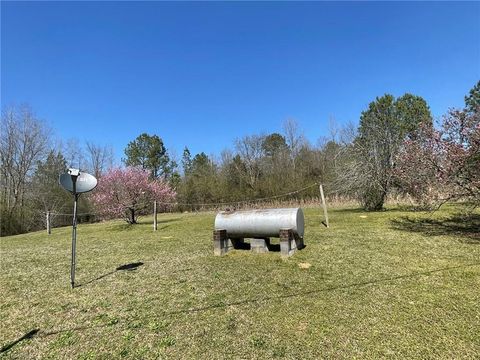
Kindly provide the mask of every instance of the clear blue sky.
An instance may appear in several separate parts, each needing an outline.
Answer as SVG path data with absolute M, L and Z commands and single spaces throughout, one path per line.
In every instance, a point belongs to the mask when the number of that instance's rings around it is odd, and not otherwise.
M 37 3 L 1 2 L 1 106 L 13 103 L 29 102 L 38 115 L 51 123 L 57 137 L 65 139 L 76 137 L 114 146 L 119 159 L 127 143 L 143 132 L 159 134 L 168 148 L 180 155 L 185 144 L 194 152 L 219 153 L 223 148 L 232 147 L 233 140 L 246 134 L 278 132 L 286 118 L 296 118 L 311 142 L 328 133 L 328 118 L 334 116 L 339 122 L 358 121 L 360 112 L 376 97 L 388 93 L 398 96 L 408 92 L 425 97 L 436 117 L 452 106 L 462 106 L 464 96 L 480 78 L 480 3 L 378 3 L 218 2 L 214 3 L 112 2 L 57 2 Z

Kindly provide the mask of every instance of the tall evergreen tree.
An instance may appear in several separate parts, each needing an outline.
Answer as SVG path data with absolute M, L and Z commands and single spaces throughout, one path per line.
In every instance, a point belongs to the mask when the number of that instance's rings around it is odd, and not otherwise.
M 126 159 L 123 160 L 126 166 L 139 166 L 150 171 L 152 179 L 163 175 L 167 177 L 172 173 L 172 164 L 162 140 L 158 135 L 150 135 L 143 133 L 128 144 L 125 150 Z
M 396 99 L 391 95 L 387 94 L 370 103 L 368 109 L 362 112 L 358 132 L 354 147 L 356 155 L 356 171 L 352 179 L 357 187 L 357 194 L 366 210 L 380 210 L 383 206 L 386 197 L 392 186 L 393 181 L 392 170 L 394 166 L 394 160 L 404 139 L 408 136 L 413 136 L 421 123 L 431 123 L 431 115 L 426 101 L 420 97 L 408 94 Z
M 191 153 L 190 152 L 188 148 L 189 147 L 185 147 L 183 152 L 182 159 L 182 165 L 185 176 L 190 173 L 192 165 Z
M 69 203 L 69 194 L 59 186 L 58 181 L 59 175 L 66 172 L 67 168 L 67 163 L 62 153 L 51 150 L 48 155 L 45 161 L 39 161 L 33 179 L 33 186 L 35 190 L 35 198 L 37 205 L 45 211 L 58 211 L 64 208 L 65 204 Z
M 472 88 L 467 96 L 465 96 L 465 100 L 466 110 L 471 113 L 480 113 L 480 80 L 479 80 L 476 85 Z
M 272 157 L 288 150 L 288 146 L 286 142 L 285 137 L 277 133 L 272 133 L 264 138 L 262 144 L 262 149 L 265 155 L 269 157 Z

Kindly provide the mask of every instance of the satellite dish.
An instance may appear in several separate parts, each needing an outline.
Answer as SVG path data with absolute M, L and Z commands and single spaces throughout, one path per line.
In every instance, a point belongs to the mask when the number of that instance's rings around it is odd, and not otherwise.
M 81 172 L 79 176 L 72 175 L 70 171 L 66 174 L 61 174 L 59 178 L 60 185 L 65 189 L 73 193 L 74 191 L 73 187 L 74 187 L 72 178 L 76 178 L 76 190 L 75 188 L 77 194 L 88 192 L 94 189 L 97 185 L 97 179 L 93 176 L 85 172 Z

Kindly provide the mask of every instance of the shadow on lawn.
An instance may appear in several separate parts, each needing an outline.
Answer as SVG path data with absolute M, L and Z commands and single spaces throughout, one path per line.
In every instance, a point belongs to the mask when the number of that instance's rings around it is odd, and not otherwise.
M 245 242 L 236 244 L 234 247 L 235 250 L 244 250 L 248 251 L 251 250 L 251 245 L 248 239 Z M 270 252 L 279 252 L 281 251 L 280 244 L 273 244 L 271 243 L 267 245 L 269 253 Z
M 251 239 L 246 238 L 243 242 L 235 242 L 234 245 L 234 249 L 237 250 L 244 250 L 248 251 L 251 250 Z M 268 251 L 273 252 L 279 252 L 281 251 L 280 244 L 276 244 L 270 243 L 266 246 L 268 247 Z
M 396 207 L 382 208 L 384 209 L 378 210 L 371 210 L 373 211 L 366 210 L 362 208 L 357 207 L 353 207 L 337 208 L 333 207 L 330 211 L 330 209 L 327 211 L 334 213 L 340 213 L 369 214 L 373 214 L 377 213 L 380 214 L 388 212 L 397 212 L 402 211 L 402 210 Z
M 87 281 L 87 282 L 76 285 L 75 287 L 79 287 L 84 286 L 93 282 L 114 274 L 118 271 L 134 271 L 144 264 L 143 262 L 133 262 L 135 263 L 130 263 L 122 265 L 118 267 L 113 271 L 109 272 L 91 280 Z
M 17 344 L 24 340 L 30 339 L 34 337 L 40 330 L 41 329 L 34 329 L 29 332 L 23 335 L 23 336 L 16 340 L 4 346 L 0 349 L 0 354 L 1 354 L 7 351 Z
M 391 220 L 392 227 L 397 230 L 415 232 L 430 236 L 450 235 L 459 237 L 460 242 L 472 244 L 480 244 L 480 215 L 474 214 L 468 215 L 456 215 L 445 219 L 415 218 L 406 216 Z
M 38 329 L 34 329 L 24 335 L 18 339 L 4 346 L 0 350 L 0 355 L 6 352 L 16 345 L 24 340 L 28 340 L 34 337 L 40 337 L 40 338 L 58 334 L 73 331 L 77 331 L 86 330 L 90 329 L 95 328 L 105 327 L 106 325 L 103 324 L 99 325 L 81 326 L 73 328 L 63 329 L 48 332 Z

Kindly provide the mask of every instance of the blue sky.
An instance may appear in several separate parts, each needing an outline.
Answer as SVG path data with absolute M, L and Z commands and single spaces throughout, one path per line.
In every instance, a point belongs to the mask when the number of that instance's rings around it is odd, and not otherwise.
M 31 104 L 39 117 L 46 119 L 60 139 L 76 138 L 112 145 L 119 159 L 127 143 L 143 132 L 160 135 L 169 149 L 180 155 L 185 145 L 193 152 L 219 153 L 224 148 L 231 147 L 234 139 L 248 134 L 279 132 L 283 121 L 288 118 L 296 119 L 312 143 L 328 133 L 328 119 L 333 116 L 341 123 L 358 120 L 360 114 L 375 97 L 388 93 L 398 96 L 408 92 L 424 97 L 437 117 L 453 106 L 462 106 L 464 96 L 480 78 L 480 3 L 414 3 L 234 2 L 197 3 L 131 2 L 1 2 L 1 106 L 25 102 Z

